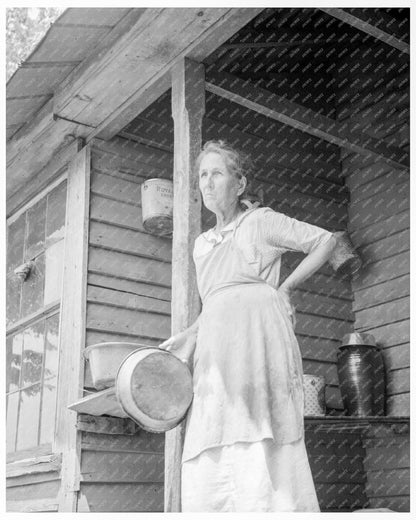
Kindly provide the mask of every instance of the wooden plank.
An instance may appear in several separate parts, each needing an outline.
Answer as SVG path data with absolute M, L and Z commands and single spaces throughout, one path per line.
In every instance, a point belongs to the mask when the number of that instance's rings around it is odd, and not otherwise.
M 352 230 L 374 224 L 409 208 L 410 206 L 410 192 L 408 183 L 402 183 L 385 192 L 379 193 L 362 201 L 351 203 L 349 207 L 350 223 L 350 229 Z M 378 210 L 382 207 L 383 211 Z
M 126 419 L 110 417 L 97 417 L 85 414 L 78 414 L 77 429 L 83 432 L 87 432 L 95 434 L 101 438 L 102 433 L 109 436 L 128 435 L 135 435 L 140 427 L 130 419 Z M 84 439 L 85 433 L 83 433 L 82 439 Z
M 15 191 L 7 200 L 6 216 L 8 217 L 12 214 L 15 214 L 30 201 L 33 203 L 36 194 L 42 192 L 45 188 L 66 175 L 64 171 L 68 163 L 79 150 L 80 146 L 78 141 L 74 140 L 53 156 L 49 163 L 37 173 Z
M 411 250 L 410 249 L 410 230 L 407 229 L 400 232 L 373 243 L 366 245 L 364 245 L 360 248 L 359 253 L 363 261 L 364 265 L 379 261 L 399 253 Z
M 96 246 L 99 246 L 120 252 L 127 253 L 149 257 L 168 262 L 171 262 L 172 252 L 171 240 L 157 237 L 150 234 L 122 228 L 118 226 L 100 223 L 90 219 L 89 243 Z
M 87 301 L 95 303 L 100 303 L 118 307 L 146 312 L 150 312 L 167 316 L 170 316 L 170 302 L 124 292 L 89 285 L 87 293 Z
M 171 321 L 169 316 L 165 316 L 148 312 L 143 312 L 137 311 L 105 305 L 89 303 L 87 309 L 87 319 L 86 323 L 88 328 L 104 332 L 108 331 L 153 338 L 168 338 L 170 334 Z
M 91 194 L 90 218 L 96 221 L 106 223 L 122 226 L 126 229 L 136 230 L 144 233 L 146 232 L 143 226 L 141 207 L 136 204 L 126 203 L 124 201 L 120 201 L 108 198 L 107 194 L 104 196 L 100 196 L 94 193 Z
M 208 36 L 211 28 L 225 16 L 234 14 L 229 9 L 207 8 L 202 10 L 197 8 L 179 9 L 147 8 L 135 24 L 104 52 L 86 59 L 76 72 L 71 75 L 56 92 L 54 110 L 56 114 L 71 119 L 81 120 L 97 128 L 96 134 L 100 132 L 104 121 L 111 120 L 130 104 L 128 100 L 133 97 L 133 101 L 142 96 L 143 90 L 149 87 L 170 70 L 172 62 L 182 57 Z M 123 82 L 115 82 L 114 77 L 123 77 Z M 101 87 L 103 83 L 107 85 L 105 92 Z
M 23 475 L 27 475 L 41 473 L 56 472 L 60 470 L 62 458 L 60 454 L 51 454 L 22 460 L 7 464 L 6 469 L 6 478 L 17 477 Z
M 107 453 L 102 451 L 96 452 L 84 449 L 82 457 L 81 474 L 81 482 L 104 482 L 121 483 L 134 482 L 139 483 L 154 482 L 163 482 L 164 478 L 164 453 L 121 453 L 111 452 Z
M 6 488 L 15 487 L 19 487 L 39 483 L 60 480 L 60 476 L 58 471 L 53 472 L 35 473 L 26 475 L 22 475 L 6 479 Z
M 303 335 L 297 332 L 296 335 L 304 363 L 311 361 L 330 363 L 336 363 L 337 359 L 337 350 L 341 343 L 339 339 L 329 339 L 315 338 L 308 335 Z
M 151 433 L 141 429 L 137 426 L 135 433 L 126 434 L 120 429 L 115 427 L 115 419 L 112 425 L 106 428 L 100 428 L 101 433 L 97 433 L 84 431 L 82 439 L 82 446 L 86 449 L 111 452 L 111 451 L 122 452 L 158 453 L 163 455 L 164 451 L 164 443 L 165 437 L 164 433 L 159 434 Z M 104 418 L 93 418 L 98 422 L 103 422 Z M 116 420 L 118 424 L 123 421 Z
M 42 498 L 40 499 L 16 500 L 7 500 L 6 505 L 6 511 L 9 512 L 25 513 L 38 512 L 58 512 L 58 503 L 57 498 Z
M 369 470 L 398 469 L 410 468 L 410 446 L 408 442 L 404 442 L 395 446 L 388 446 L 387 451 L 385 446 L 375 447 L 366 447 L 366 454 L 364 463 L 368 472 Z
M 201 199 L 198 184 L 198 178 L 194 173 L 194 165 L 201 147 L 202 135 L 202 120 L 205 109 L 205 74 L 203 65 L 185 59 L 176 63 L 172 70 L 172 114 L 174 121 L 174 189 L 172 267 L 172 335 L 193 324 L 200 311 L 200 305 L 196 281 L 196 275 L 192 257 L 193 244 L 201 229 Z M 185 424 L 181 423 L 176 429 L 166 433 L 165 456 L 165 503 L 164 507 L 166 512 L 181 512 L 181 461 L 185 429 Z
M 396 323 L 389 323 L 380 327 L 375 328 L 369 327 L 356 327 L 357 332 L 368 332 L 374 335 L 377 344 L 383 347 L 388 347 L 399 344 L 405 343 L 410 341 L 410 320 L 404 320 Z
M 16 487 L 7 488 L 6 497 L 7 502 L 21 500 L 23 495 L 25 500 L 44 500 L 49 498 L 53 498 L 56 502 L 58 493 L 60 486 L 60 481 L 59 479 L 50 481 L 26 485 L 24 487 L 24 493 L 22 493 L 22 488 Z
M 132 334 L 123 334 L 111 331 L 103 331 L 91 330 L 87 329 L 87 333 L 86 346 L 104 342 L 124 341 L 125 342 L 135 342 L 152 346 L 158 346 L 164 338 L 151 338 L 143 336 Z M 91 376 L 89 376 L 88 382 L 86 378 L 85 386 L 90 388 L 92 383 Z
M 75 157 L 69 166 L 68 171 L 65 250 L 63 273 L 63 284 L 60 323 L 60 339 L 59 343 L 60 359 L 58 382 L 57 413 L 56 448 L 63 453 L 59 507 L 59 511 L 75 511 L 79 486 L 79 471 L 80 437 L 76 429 L 76 413 L 67 409 L 67 405 L 82 396 L 83 374 L 82 350 L 85 343 L 86 302 L 88 239 L 88 217 L 90 182 L 90 147 L 84 147 Z
M 323 363 L 322 359 L 314 360 L 307 360 L 303 359 L 303 374 L 311 374 L 324 377 L 325 379 L 325 384 L 339 385 L 337 367 L 336 363 Z
M 410 484 L 409 482 L 410 478 L 409 469 L 393 469 L 389 470 L 385 468 L 381 470 L 369 471 L 367 473 L 367 488 L 369 489 L 369 493 L 373 496 L 404 495 L 408 495 L 410 492 Z
M 402 276 L 376 285 L 367 289 L 359 290 L 355 291 L 355 298 L 353 304 L 353 310 L 356 312 L 367 308 L 373 306 L 395 300 L 401 297 L 409 296 L 410 292 L 410 274 L 406 274 Z
M 93 194 L 105 196 L 109 199 L 117 200 L 126 203 L 133 204 L 136 206 L 141 206 L 141 186 L 139 183 L 130 181 L 111 175 L 104 174 L 93 171 L 91 179 L 91 190 Z M 137 209 L 137 213 L 139 213 L 139 209 Z M 111 206 L 110 202 L 107 203 Z
M 386 389 L 387 395 L 393 395 L 406 392 L 410 392 L 410 367 L 403 367 L 399 369 L 391 370 L 387 373 L 387 380 Z
M 355 313 L 356 321 L 355 323 L 357 327 L 375 327 L 383 325 L 387 322 L 393 322 L 411 318 L 410 317 L 410 297 L 403 297 L 396 300 L 370 307 L 370 308 L 360 310 Z
M 382 159 L 393 166 L 408 167 L 409 161 L 408 154 L 399 149 L 387 148 L 383 143 L 366 136 L 364 140 L 362 134 L 348 130 L 345 124 L 339 123 L 335 120 L 310 111 L 299 105 L 258 87 L 254 87 L 251 83 L 238 78 L 222 71 L 221 73 L 211 73 L 205 88 L 215 94 L 226 98 L 283 123 L 296 128 L 364 156 Z
M 371 497 L 370 495 L 369 499 L 371 508 L 388 508 L 394 511 L 399 512 L 410 512 L 410 496 L 398 496 L 376 497 Z
M 31 178 L 41 171 L 58 151 L 79 138 L 85 137 L 87 131 L 82 126 L 73 122 L 61 120 L 57 121 L 53 120 L 52 99 L 40 109 L 32 120 L 23 126 L 12 138 L 7 144 L 7 183 L 6 192 L 8 197 L 14 194 Z
M 410 54 L 410 47 L 407 43 L 384 31 L 378 27 L 376 27 L 365 21 L 349 13 L 343 9 L 330 7 L 332 8 L 319 8 L 329 15 L 334 17 L 371 36 L 397 49 L 406 54 Z
M 409 252 L 404 252 L 380 261 L 378 261 L 366 266 L 366 269 L 358 272 L 356 276 L 352 281 L 352 286 L 353 290 L 363 289 L 382 282 L 398 277 L 400 277 L 409 273 L 410 263 Z
M 363 483 L 342 483 L 334 484 L 320 483 L 315 480 L 316 484 L 315 485 L 318 500 L 320 504 L 324 504 L 325 508 L 335 508 L 339 509 L 346 508 L 356 509 L 363 506 L 367 501 Z
M 204 32 L 202 37 L 188 47 L 185 55 L 190 59 L 199 62 L 208 56 L 224 42 L 258 14 L 263 9 L 253 8 L 248 9 L 242 8 L 230 10 L 226 13 L 214 24 L 210 26 L 208 30 Z M 101 138 L 109 140 L 131 121 L 136 116 L 142 112 L 146 107 L 150 105 L 167 90 L 171 87 L 170 71 L 167 69 L 166 73 L 162 73 L 158 79 L 149 86 L 145 85 L 131 96 L 124 104 L 120 106 L 116 113 L 104 123 L 98 131 L 97 135 Z
M 117 512 L 121 513 L 126 512 L 136 513 L 143 512 L 163 512 L 163 498 L 164 486 L 160 483 L 143 483 L 139 484 L 135 483 L 122 484 L 112 483 L 108 484 L 102 483 L 91 483 L 83 482 L 80 492 L 79 505 L 78 512 Z
M 356 169 L 346 177 L 346 183 L 351 193 L 351 201 L 357 202 L 375 194 L 383 191 L 384 187 L 389 187 L 395 184 L 399 184 L 403 182 L 409 182 L 410 178 L 407 170 L 392 168 L 391 166 L 381 162 L 377 162 L 372 165 L 361 169 Z M 345 174 L 345 169 L 342 170 Z
M 170 302 L 171 298 L 171 290 L 162 286 L 150 285 L 146 283 L 135 282 L 131 280 L 102 275 L 91 273 L 88 274 L 88 284 L 92 286 L 107 288 L 140 296 L 150 297 L 165 301 Z
M 172 178 L 172 171 L 173 159 L 172 154 L 161 150 L 150 147 L 128 139 L 117 136 L 108 142 L 97 139 L 93 141 L 94 150 L 93 155 L 92 168 L 115 176 L 119 173 L 123 173 L 130 174 L 133 178 L 130 180 L 134 181 L 134 177 L 142 175 L 145 179 L 154 176 L 159 177 L 164 172 L 168 172 L 169 177 Z
M 90 246 L 89 251 L 89 259 L 88 270 L 97 274 L 112 275 L 122 278 L 127 278 L 139 282 L 146 282 L 150 284 L 160 285 L 165 287 L 169 287 L 171 282 L 171 274 L 170 263 L 155 260 L 133 255 L 110 251 L 105 249 Z
M 388 370 L 394 370 L 396 369 L 410 366 L 410 343 L 404 343 L 404 344 L 383 348 L 383 354 L 385 365 Z
M 404 393 L 402 394 L 394 395 L 387 397 L 387 414 L 393 416 L 399 416 L 410 415 L 410 393 Z
M 354 245 L 359 246 L 364 244 L 368 244 L 386 237 L 398 232 L 409 228 L 410 222 L 410 213 L 408 209 L 390 216 L 383 220 L 376 223 L 372 223 L 364 227 L 360 227 L 350 230 L 350 235 Z
M 99 416 L 102 415 L 109 415 L 114 417 L 127 418 L 128 416 L 124 411 L 118 401 L 115 392 L 115 387 L 111 387 L 89 395 L 71 403 L 67 406 L 70 410 L 74 411 L 78 414 L 86 414 Z

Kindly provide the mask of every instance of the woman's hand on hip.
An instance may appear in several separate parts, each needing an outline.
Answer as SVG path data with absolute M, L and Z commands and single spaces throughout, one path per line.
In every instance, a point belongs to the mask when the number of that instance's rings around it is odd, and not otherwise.
M 292 301 L 292 290 L 282 285 L 277 290 L 278 293 L 282 298 L 289 314 L 290 318 L 291 319 L 293 328 L 295 328 L 296 324 L 296 309 Z

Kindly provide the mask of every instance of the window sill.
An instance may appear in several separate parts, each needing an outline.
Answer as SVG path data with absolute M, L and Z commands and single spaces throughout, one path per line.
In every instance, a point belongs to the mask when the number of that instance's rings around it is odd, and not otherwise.
M 43 473 L 60 472 L 62 459 L 61 454 L 49 454 L 47 455 L 40 455 L 12 462 L 6 463 L 6 479 Z

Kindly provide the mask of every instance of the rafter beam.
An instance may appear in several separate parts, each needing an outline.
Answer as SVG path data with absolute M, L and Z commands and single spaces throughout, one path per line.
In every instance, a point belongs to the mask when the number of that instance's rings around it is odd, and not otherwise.
M 410 45 L 392 35 L 349 13 L 340 8 L 321 8 L 321 10 L 327 14 L 340 20 L 363 32 L 372 36 L 397 49 L 406 54 L 410 54 Z
M 348 122 L 339 122 L 333 119 L 321 115 L 303 106 L 288 100 L 269 91 L 256 86 L 249 82 L 224 72 L 218 73 L 211 72 L 207 75 L 206 90 L 280 122 L 351 151 L 367 157 L 371 156 L 383 160 L 396 167 L 403 168 L 409 168 L 409 157 L 407 152 L 396 147 L 389 146 L 365 134 L 349 130 Z

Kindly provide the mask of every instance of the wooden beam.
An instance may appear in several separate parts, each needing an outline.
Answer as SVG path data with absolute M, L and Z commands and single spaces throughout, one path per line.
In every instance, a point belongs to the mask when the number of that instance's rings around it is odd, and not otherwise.
M 372 36 L 397 49 L 406 54 L 410 54 L 410 45 L 392 35 L 351 14 L 340 8 L 321 8 L 321 10 L 327 14 L 336 18 L 367 34 Z
M 201 231 L 201 201 L 198 184 L 198 178 L 194 173 L 195 161 L 200 150 L 202 138 L 202 120 L 205 109 L 205 81 L 203 65 L 184 58 L 172 68 L 172 113 L 174 120 L 174 200 L 172 258 L 172 334 L 182 331 L 194 322 L 200 311 L 200 306 L 192 255 L 194 241 Z M 166 434 L 165 455 L 165 512 L 181 512 L 180 496 L 181 488 L 181 460 L 185 426 L 183 421 L 178 427 Z
M 78 152 L 69 166 L 68 173 L 65 246 L 59 342 L 59 367 L 55 451 L 62 452 L 61 487 L 59 497 L 59 511 L 76 511 L 79 487 L 81 434 L 77 431 L 77 413 L 68 409 L 67 406 L 81 398 L 83 393 L 84 367 L 83 350 L 85 346 L 88 237 L 91 147 L 87 146 Z
M 42 170 L 49 162 L 53 163 L 55 155 L 65 155 L 64 149 L 79 138 L 85 137 L 87 129 L 73 122 L 62 120 L 54 120 L 52 108 L 53 104 L 52 100 L 46 103 L 33 119 L 15 134 L 7 144 L 6 152 L 7 162 L 7 179 L 6 188 L 7 198 L 12 197 L 19 198 L 18 191 L 22 189 L 28 191 L 24 184 L 31 182 L 34 177 L 38 178 L 42 177 Z
M 373 156 L 377 159 L 381 159 L 396 167 L 403 168 L 409 168 L 409 155 L 404 151 L 396 147 L 388 146 L 381 142 L 364 134 L 349 130 L 348 121 L 340 123 L 333 119 L 321 115 L 301 105 L 290 101 L 267 90 L 257 87 L 250 82 L 224 72 L 210 72 L 207 78 L 206 90 L 280 122 L 366 157 Z
M 15 133 L 7 144 L 7 195 L 14 193 L 33 175 L 40 171 L 59 149 L 75 138 L 83 138 L 88 142 L 98 134 L 108 139 L 114 135 L 165 91 L 170 88 L 170 69 L 175 60 L 186 55 L 200 62 L 228 38 L 263 10 L 255 8 L 233 9 L 181 9 L 132 9 L 102 41 L 92 55 L 85 59 L 58 87 L 54 99 L 45 104 L 33 118 Z M 76 119 L 79 114 L 83 120 Z
M 115 135 L 133 119 L 171 87 L 170 71 L 172 64 L 172 60 L 166 60 L 163 66 L 154 76 L 150 77 L 148 81 L 144 82 L 143 68 L 138 66 L 136 70 L 136 76 L 131 95 L 109 116 L 103 121 L 91 135 L 89 139 L 95 136 L 107 140 L 111 139 Z M 193 40 L 185 37 L 187 33 L 182 33 L 181 50 L 174 59 L 181 59 L 186 57 L 194 61 L 200 62 L 253 18 L 263 10 L 261 9 L 248 8 L 240 9 L 217 9 L 218 14 L 210 25 L 198 34 Z M 181 13 L 177 13 L 171 21 L 169 29 L 180 35 L 176 20 Z M 198 15 L 204 11 L 196 9 Z M 181 11 L 179 8 L 174 11 Z
M 253 42 L 244 42 L 224 44 L 220 48 L 226 50 L 233 49 L 260 48 L 282 48 L 284 49 L 292 47 L 315 46 L 321 46 L 330 44 L 335 45 L 340 44 L 339 40 L 331 38 L 333 39 L 309 40 L 281 41 Z

